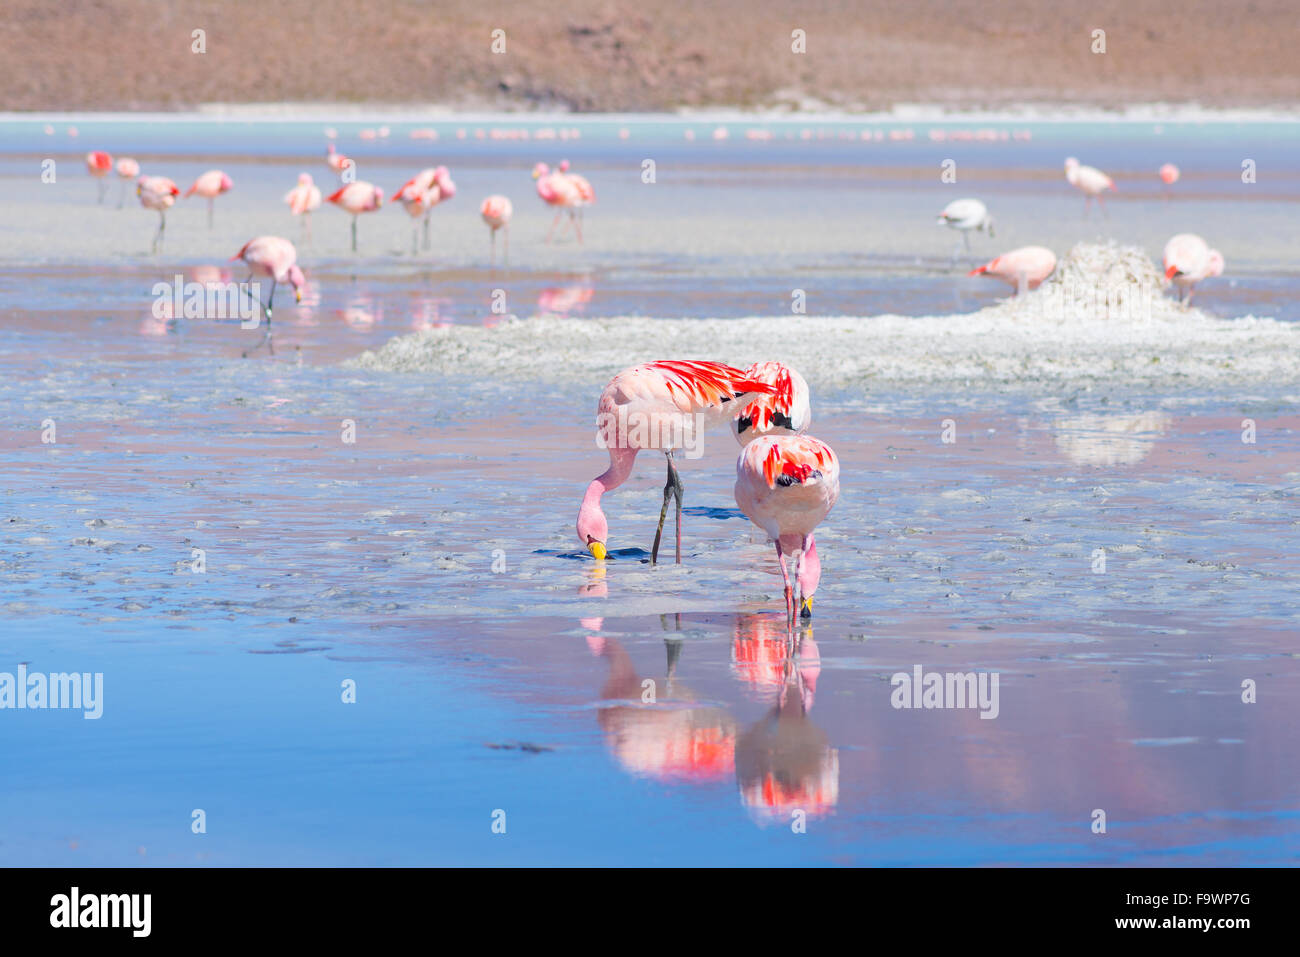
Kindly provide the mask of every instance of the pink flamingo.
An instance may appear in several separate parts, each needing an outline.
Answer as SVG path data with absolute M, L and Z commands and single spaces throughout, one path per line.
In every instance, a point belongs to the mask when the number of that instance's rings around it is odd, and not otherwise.
M 495 235 L 498 229 L 504 230 L 504 246 L 503 263 L 508 263 L 508 249 L 509 223 L 512 217 L 513 209 L 511 201 L 503 195 L 495 194 L 486 198 L 481 205 L 480 214 L 483 220 L 490 228 L 491 246 L 491 262 L 495 265 Z
M 336 151 L 335 145 L 332 142 L 327 145 L 327 163 L 330 169 L 342 178 L 347 170 L 355 167 L 354 161 L 348 157 Z
M 107 152 L 97 150 L 86 153 L 85 160 L 89 174 L 97 179 L 98 201 L 101 205 L 104 199 L 106 187 L 105 177 L 113 170 L 113 159 Z
M 174 205 L 179 189 L 171 179 L 159 176 L 142 176 L 137 183 L 137 195 L 145 208 L 157 210 L 160 216 L 160 222 L 158 230 L 154 237 L 151 252 L 158 253 L 161 249 L 165 228 L 165 211 Z
M 413 220 L 423 217 L 423 248 L 427 250 L 431 247 L 430 234 L 430 217 L 433 207 L 455 195 L 455 185 L 446 166 L 423 169 L 401 187 L 393 194 L 393 199 L 401 202 Z M 413 254 L 417 251 L 413 232 Z
M 550 243 L 556 226 L 560 221 L 562 215 L 567 209 L 570 219 L 574 224 L 578 242 L 582 241 L 581 230 L 575 219 L 575 211 L 581 201 L 581 194 L 576 183 L 563 173 L 558 171 L 551 171 L 546 163 L 537 163 L 532 173 L 539 197 L 550 206 L 557 208 L 557 213 L 546 236 L 546 242 Z
M 1183 295 L 1186 291 L 1186 303 L 1190 306 L 1195 285 L 1204 279 L 1221 275 L 1226 264 L 1220 252 L 1210 248 L 1204 239 L 1198 235 L 1186 233 L 1176 235 L 1169 240 L 1164 248 L 1163 261 L 1165 277 L 1177 287 L 1179 302 L 1183 302 Z
M 135 181 L 140 175 L 140 165 L 135 159 L 123 157 L 116 162 L 116 170 L 121 182 L 118 210 L 124 206 L 128 181 Z
M 369 182 L 359 181 L 344 186 L 327 198 L 329 202 L 333 203 L 352 215 L 351 239 L 353 252 L 357 252 L 357 218 L 361 213 L 375 211 L 383 206 L 383 191 Z
M 1167 201 L 1170 197 L 1170 192 L 1168 188 L 1178 181 L 1181 175 L 1179 168 L 1175 165 L 1171 163 L 1166 163 L 1161 166 L 1159 170 L 1159 176 L 1165 186 L 1164 195 Z
M 824 442 L 806 435 L 766 435 L 755 439 L 741 451 L 736 467 L 735 499 L 742 512 L 775 543 L 785 585 L 787 626 L 792 628 L 802 599 L 815 589 L 820 575 L 819 559 L 806 564 L 804 559 L 810 548 L 815 527 L 824 519 L 837 500 L 839 491 L 839 464 L 836 455 Z M 794 589 L 786 562 L 787 553 L 794 556 Z
M 614 377 L 602 392 L 597 411 L 598 443 L 608 450 L 611 466 L 589 484 L 578 514 L 576 528 L 579 540 L 597 560 L 607 556 L 608 523 L 600 505 L 602 494 L 623 484 L 630 476 L 637 453 L 643 449 L 663 450 L 667 459 L 667 476 L 660 518 L 651 553 L 651 563 L 655 565 L 670 498 L 676 497 L 677 563 L 681 562 L 681 529 L 682 485 L 672 456 L 675 448 L 692 448 L 704 428 L 729 418 L 735 402 L 746 404 L 757 394 L 772 392 L 772 385 L 748 379 L 741 370 L 716 361 L 655 361 L 624 370 Z
M 1049 277 L 1056 267 L 1057 259 L 1052 251 L 1040 246 L 1029 246 L 1019 248 L 995 258 L 989 262 L 970 271 L 967 276 L 985 275 L 999 279 L 1011 285 L 1020 293 L 1026 289 L 1033 290 Z
M 791 435 L 805 433 L 811 421 L 810 391 L 805 380 L 797 371 L 777 361 L 754 363 L 744 371 L 747 377 L 772 384 L 775 390 L 771 395 L 760 395 L 733 417 L 731 427 L 738 442 L 743 446 L 764 435 Z M 801 613 L 802 618 L 811 618 L 812 602 L 820 572 L 814 537 L 810 533 L 808 548 L 804 556 L 804 569 L 807 577 Z
M 570 172 L 570 162 L 566 159 L 559 164 L 559 171 L 577 189 L 578 197 L 575 207 L 576 217 L 571 216 L 571 221 L 575 222 L 575 227 L 580 226 L 583 219 L 583 211 L 585 207 L 594 204 L 596 198 L 594 189 L 586 178 L 579 174 Z
M 305 278 L 303 272 L 296 262 L 296 249 L 289 240 L 275 236 L 259 236 L 246 243 L 229 261 L 242 260 L 250 267 L 248 281 L 256 274 L 272 279 L 270 293 L 264 303 L 250 288 L 247 279 L 244 286 L 248 294 L 262 305 L 266 322 L 263 338 L 254 349 L 259 348 L 265 342 L 270 353 L 274 354 L 272 339 L 272 305 L 277 283 L 287 282 L 294 287 L 296 302 L 301 302 Z M 242 354 L 247 357 L 251 349 Z
M 1101 193 L 1108 189 L 1114 192 L 1116 188 L 1112 178 L 1094 167 L 1080 165 L 1076 158 L 1068 157 L 1065 161 L 1066 180 L 1085 194 L 1085 218 L 1087 218 L 1091 199 L 1095 196 L 1105 216 L 1106 212 Z
M 314 185 L 313 178 L 310 174 L 305 172 L 299 174 L 296 186 L 283 196 L 283 201 L 289 205 L 292 215 L 302 217 L 302 226 L 308 241 L 311 241 L 311 229 L 310 225 L 311 213 L 320 207 L 322 200 L 322 195 L 320 189 Z
M 228 191 L 233 187 L 233 183 L 229 176 L 222 171 L 214 169 L 201 174 L 185 193 L 185 199 L 196 194 L 208 200 L 208 223 L 209 229 L 213 228 L 213 219 L 214 201 L 216 197 Z

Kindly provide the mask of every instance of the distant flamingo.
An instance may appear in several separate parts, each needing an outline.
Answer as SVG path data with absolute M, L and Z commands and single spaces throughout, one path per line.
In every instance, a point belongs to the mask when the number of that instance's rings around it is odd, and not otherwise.
M 1168 188 L 1178 181 L 1181 175 L 1179 168 L 1175 165 L 1171 163 L 1166 163 L 1159 168 L 1159 176 L 1165 186 L 1164 195 L 1167 201 L 1170 197 L 1170 192 Z
M 307 240 L 311 241 L 311 213 L 320 207 L 322 200 L 322 195 L 320 189 L 314 185 L 313 178 L 310 173 L 299 173 L 297 185 L 284 196 L 283 201 L 288 204 L 293 215 L 302 217 L 302 224 Z
M 1224 259 L 1220 252 L 1210 248 L 1204 239 L 1196 234 L 1177 234 L 1169 240 L 1164 250 L 1163 263 L 1166 278 L 1178 288 L 1178 298 L 1181 303 L 1186 291 L 1186 303 L 1190 306 L 1195 285 L 1204 279 L 1221 275 L 1225 265 Z
M 1070 157 L 1065 160 L 1065 169 L 1067 181 L 1085 194 L 1085 219 L 1088 214 L 1090 201 L 1095 196 L 1105 216 L 1106 212 L 1101 194 L 1106 190 L 1116 191 L 1115 183 L 1108 175 L 1093 167 L 1080 165 L 1076 158 Z
M 104 199 L 106 187 L 105 177 L 112 171 L 113 163 L 111 155 L 106 152 L 96 150 L 86 154 L 85 161 L 89 174 L 97 179 L 98 201 L 101 205 Z
M 575 218 L 575 211 L 583 199 L 577 183 L 560 171 L 551 171 L 546 163 L 537 163 L 532 174 L 537 183 L 536 187 L 539 197 L 550 206 L 557 208 L 557 213 L 546 236 L 546 242 L 550 243 L 556 226 L 566 210 L 574 226 L 578 241 L 582 242 L 581 229 Z
M 575 229 L 580 226 L 583 220 L 583 211 L 585 207 L 595 203 L 595 191 L 587 179 L 579 174 L 570 172 L 570 162 L 566 159 L 559 164 L 559 172 L 577 189 L 578 199 L 574 209 L 576 216 L 571 215 L 571 222 L 575 225 Z
M 731 426 L 737 441 L 743 446 L 764 435 L 789 435 L 805 433 L 811 422 L 810 391 L 803 377 L 795 370 L 778 361 L 767 361 L 753 364 L 744 371 L 747 377 L 772 384 L 775 390 L 772 394 L 759 396 L 733 416 Z M 810 618 L 813 598 L 820 572 L 814 537 L 810 534 L 807 552 L 804 557 L 807 579 L 800 617 Z
M 125 157 L 118 160 L 116 166 L 116 170 L 121 182 L 118 210 L 124 206 L 128 182 L 136 180 L 140 174 L 140 164 L 134 159 Z
M 294 287 L 296 302 L 301 302 L 305 276 L 296 262 L 296 249 L 289 240 L 275 236 L 259 236 L 246 243 L 229 261 L 242 260 L 250 267 L 249 281 L 255 274 L 273 279 L 270 293 L 264 303 L 248 289 L 248 293 L 263 306 L 265 322 L 264 338 L 253 349 L 260 348 L 264 342 L 274 355 L 272 340 L 272 305 L 277 283 L 287 282 Z M 253 350 L 244 351 L 245 358 Z
M 508 249 L 509 223 L 513 213 L 512 202 L 505 196 L 495 194 L 486 198 L 481 205 L 480 214 L 483 220 L 490 228 L 491 246 L 491 262 L 495 265 L 495 236 L 498 229 L 504 230 L 504 248 L 503 263 L 508 263 Z
M 994 237 L 994 221 L 983 202 L 977 199 L 968 198 L 955 200 L 946 206 L 939 216 L 937 224 L 947 226 L 952 229 L 960 231 L 967 253 L 971 252 L 969 235 L 971 231 L 986 231 L 990 237 Z M 962 246 L 959 242 L 953 253 L 951 262 L 955 263 Z
M 804 561 L 811 549 L 813 532 L 837 501 L 839 490 L 839 464 L 835 453 L 820 440 L 804 435 L 768 435 L 757 438 L 742 449 L 736 465 L 735 499 L 742 512 L 768 535 L 775 545 L 784 580 L 787 626 L 793 626 L 801 604 L 816 588 L 820 574 L 820 560 Z M 788 554 L 794 555 L 794 588 L 785 562 Z
M 352 215 L 351 238 L 351 247 L 353 252 L 357 252 L 357 218 L 361 213 L 375 211 L 383 206 L 383 191 L 369 182 L 359 181 L 344 186 L 326 199 Z
M 332 142 L 327 145 L 327 163 L 331 170 L 342 178 L 347 170 L 355 167 L 354 161 L 348 157 L 336 151 L 335 145 Z
M 165 211 L 174 205 L 179 189 L 171 179 L 159 176 L 142 176 L 137 183 L 137 195 L 145 208 L 157 210 L 160 216 L 160 222 L 158 230 L 154 237 L 151 251 L 155 253 L 160 252 L 165 230 Z
M 208 200 L 208 225 L 210 230 L 213 225 L 213 217 L 214 201 L 216 197 L 232 189 L 233 185 L 230 177 L 221 170 L 210 170 L 200 175 L 185 194 L 185 199 L 196 194 Z
M 588 485 L 575 526 L 579 540 L 598 560 L 607 556 L 608 525 L 600 504 L 602 494 L 623 484 L 630 476 L 637 453 L 643 449 L 663 450 L 667 459 L 667 476 L 660 518 L 651 553 L 652 565 L 656 561 L 669 501 L 676 496 L 677 563 L 681 561 L 681 528 L 682 486 L 672 455 L 674 449 L 692 447 L 705 428 L 729 419 L 736 402 L 746 404 L 758 394 L 773 392 L 772 385 L 748 379 L 741 370 L 716 361 L 656 361 L 630 368 L 616 375 L 602 392 L 597 409 L 598 442 L 609 451 L 610 467 Z
M 969 272 L 968 276 L 985 275 L 999 279 L 1011 285 L 1019 292 L 1035 289 L 1054 272 L 1057 262 L 1055 254 L 1050 250 L 1040 246 L 1027 246 L 1008 252 Z
M 455 195 L 455 185 L 446 166 L 423 169 L 400 187 L 392 197 L 395 201 L 400 201 L 411 219 L 423 218 L 423 248 L 427 250 L 431 247 L 430 232 L 430 217 L 433 207 Z M 413 233 L 413 254 L 417 251 Z

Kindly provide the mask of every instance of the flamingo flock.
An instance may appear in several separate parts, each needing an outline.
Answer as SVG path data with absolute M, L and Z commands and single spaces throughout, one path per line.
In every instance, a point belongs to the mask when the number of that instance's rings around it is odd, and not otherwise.
M 602 495 L 628 481 L 638 452 L 651 449 L 665 453 L 667 472 L 660 515 L 650 552 L 650 564 L 656 564 L 670 501 L 675 503 L 676 562 L 681 563 L 683 486 L 672 453 L 696 447 L 703 434 L 727 421 L 742 449 L 736 465 L 735 501 L 740 509 L 774 544 L 783 576 L 787 624 L 792 628 L 797 617 L 811 617 L 812 599 L 819 582 L 821 565 L 815 549 L 814 531 L 836 502 L 839 490 L 839 464 L 835 453 L 824 443 L 803 433 L 811 419 L 809 393 L 803 377 L 780 362 L 760 362 L 744 370 L 713 361 L 661 360 L 628 368 L 611 379 L 598 400 L 597 415 L 600 443 L 609 454 L 610 467 L 591 481 L 580 505 L 576 526 L 579 541 L 597 561 L 608 558 L 609 524 L 601 507 Z

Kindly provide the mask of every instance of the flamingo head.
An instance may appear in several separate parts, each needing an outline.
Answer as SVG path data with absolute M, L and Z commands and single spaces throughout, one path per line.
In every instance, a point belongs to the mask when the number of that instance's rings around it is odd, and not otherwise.
M 298 177 L 298 185 L 307 186 L 313 185 L 313 179 L 310 173 L 300 173 Z
M 219 191 L 223 193 L 232 189 L 233 187 L 233 182 L 227 174 L 223 173 L 222 172 Z
M 375 186 L 373 195 L 374 209 L 378 209 L 383 206 L 384 196 L 382 189 Z
M 570 163 L 567 159 L 560 161 L 559 168 L 560 172 L 567 172 L 570 167 Z
M 536 180 L 548 174 L 550 170 L 547 164 L 543 162 L 539 162 L 534 166 L 532 173 L 532 178 Z
M 589 551 L 594 558 L 601 560 L 607 556 L 606 542 L 608 537 L 608 528 L 607 521 L 599 505 L 599 488 L 594 496 L 589 488 L 588 496 L 584 500 L 577 519 L 576 528 L 579 540 Z
M 1166 280 L 1170 280 L 1180 273 L 1181 271 L 1176 264 L 1166 264 L 1165 275 Z
M 1066 171 L 1069 171 L 1076 168 L 1080 165 L 1076 157 L 1067 157 L 1064 163 L 1064 167 Z
M 1217 250 L 1211 250 L 1208 257 L 1207 276 L 1216 277 L 1222 275 L 1225 266 L 1225 262 L 1221 253 Z
M 300 303 L 302 299 L 302 291 L 305 286 L 305 277 L 300 267 L 296 263 L 288 269 L 287 279 L 294 289 L 295 293 L 295 301 Z

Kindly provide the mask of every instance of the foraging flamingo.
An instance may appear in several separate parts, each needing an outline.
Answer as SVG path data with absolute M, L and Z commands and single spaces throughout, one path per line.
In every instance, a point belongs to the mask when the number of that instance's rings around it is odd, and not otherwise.
M 105 177 L 113 170 L 113 161 L 111 155 L 106 152 L 97 150 L 86 153 L 85 161 L 89 174 L 97 179 L 98 203 L 103 204 L 106 187 Z
M 266 322 L 263 338 L 254 349 L 259 348 L 265 342 L 270 353 L 274 354 L 272 339 L 272 305 L 277 284 L 287 282 L 294 287 L 296 302 L 301 302 L 305 278 L 296 261 L 296 249 L 289 240 L 275 236 L 259 236 L 246 243 L 229 261 L 242 260 L 249 266 L 249 281 L 255 274 L 272 279 L 271 291 L 264 302 L 245 286 L 247 293 L 262 305 Z M 252 349 L 242 353 L 246 357 Z
M 839 491 L 839 464 L 835 453 L 823 442 L 808 435 L 764 435 L 745 445 L 737 461 L 734 494 L 738 506 L 751 521 L 765 532 L 775 545 L 784 580 L 787 626 L 792 628 L 805 597 L 810 598 L 820 576 L 820 562 L 809 554 L 814 530 L 835 504 Z M 787 555 L 793 555 L 794 587 L 786 563 Z
M 970 253 L 971 249 L 969 235 L 971 231 L 986 231 L 991 238 L 995 236 L 993 219 L 989 214 L 985 204 L 977 199 L 968 198 L 955 200 L 947 205 L 941 213 L 937 221 L 937 225 L 943 225 L 960 232 L 964 241 L 966 253 Z M 955 263 L 962 246 L 960 242 L 953 251 L 952 262 Z
M 185 199 L 196 194 L 208 200 L 208 223 L 209 229 L 213 228 L 213 219 L 214 201 L 216 197 L 232 189 L 233 185 L 231 178 L 222 171 L 213 169 L 200 175 L 185 194 Z
M 1095 197 L 1105 216 L 1106 212 L 1101 194 L 1106 190 L 1116 191 L 1115 184 L 1109 176 L 1094 167 L 1081 165 L 1075 157 L 1068 157 L 1065 161 L 1066 180 L 1085 194 L 1085 219 L 1088 215 L 1090 200 Z
M 132 158 L 123 157 L 116 162 L 116 170 L 121 182 L 118 210 L 124 206 L 128 181 L 135 181 L 140 174 L 140 167 L 138 162 Z
M 1050 250 L 1040 246 L 1027 246 L 1008 252 L 969 272 L 968 276 L 985 275 L 999 279 L 1011 285 L 1020 293 L 1026 289 L 1033 290 L 1049 277 L 1056 267 L 1057 261 L 1055 254 Z
M 165 229 L 165 211 L 173 206 L 180 190 L 171 179 L 160 176 L 142 176 L 137 183 L 137 195 L 145 208 L 157 210 L 160 216 L 160 222 L 158 230 L 154 237 L 151 251 L 155 253 L 160 251 Z
M 491 246 L 491 262 L 495 265 L 495 236 L 498 229 L 504 230 L 504 246 L 503 263 L 508 263 L 508 249 L 509 223 L 513 213 L 513 209 L 511 201 L 503 195 L 495 194 L 486 198 L 481 205 L 480 214 L 483 220 L 490 228 Z
M 737 441 L 743 446 L 763 435 L 789 435 L 804 433 L 811 423 L 810 391 L 803 377 L 795 370 L 777 361 L 754 363 L 744 371 L 747 377 L 772 384 L 775 390 L 772 394 L 759 396 L 733 416 L 731 426 Z M 803 618 L 811 618 L 812 600 L 819 579 L 820 569 L 814 537 L 810 534 L 808 549 L 804 557 L 808 580 L 803 592 L 805 597 L 801 612 Z
M 1204 239 L 1197 235 L 1185 233 L 1176 235 L 1169 240 L 1164 249 L 1163 262 L 1165 277 L 1177 287 L 1179 303 L 1183 301 L 1183 296 L 1186 291 L 1186 303 L 1190 306 L 1195 285 L 1204 279 L 1221 275 L 1225 265 L 1224 259 L 1220 252 L 1210 248 Z
M 359 181 L 344 186 L 327 198 L 329 202 L 333 203 L 352 215 L 351 238 L 351 250 L 357 252 L 357 218 L 361 213 L 375 211 L 383 206 L 383 191 L 369 182 Z
M 311 238 L 311 229 L 310 225 L 311 213 L 320 207 L 322 200 L 322 195 L 320 189 L 314 185 L 313 177 L 308 173 L 299 173 L 296 186 L 284 195 L 283 201 L 289 205 L 292 215 L 301 216 L 303 229 L 309 242 Z
M 354 161 L 350 158 L 336 151 L 335 145 L 332 142 L 327 145 L 327 163 L 331 170 L 343 178 L 346 171 L 355 167 Z
M 667 461 L 667 477 L 659 522 L 651 553 L 651 563 L 655 565 L 670 497 L 676 499 L 676 561 L 681 562 L 681 529 L 682 485 L 673 460 L 673 449 L 691 447 L 703 429 L 729 418 L 737 404 L 746 405 L 758 394 L 773 392 L 772 385 L 747 378 L 741 370 L 719 362 L 675 360 L 653 362 L 626 369 L 614 377 L 602 392 L 597 409 L 598 442 L 609 451 L 610 467 L 587 486 L 575 526 L 580 543 L 598 560 L 607 556 L 608 524 L 600 505 L 602 494 L 623 484 L 630 476 L 637 453 L 644 448 L 664 451 Z
M 557 213 L 546 236 L 546 242 L 550 243 L 556 226 L 566 210 L 574 226 L 579 243 L 582 242 L 581 227 L 576 221 L 575 211 L 583 200 L 578 184 L 567 175 L 559 171 L 551 171 L 546 163 L 537 163 L 532 173 L 539 197 L 550 206 L 557 208 Z

